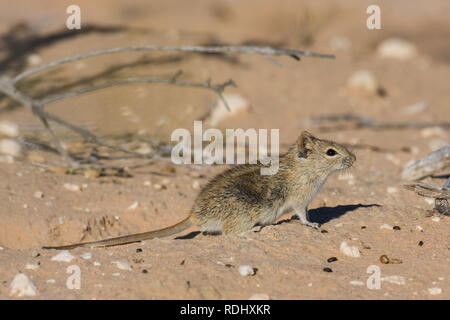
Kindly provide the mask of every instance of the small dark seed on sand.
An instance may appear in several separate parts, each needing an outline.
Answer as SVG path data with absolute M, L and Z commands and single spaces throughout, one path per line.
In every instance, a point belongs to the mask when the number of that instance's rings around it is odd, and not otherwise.
M 361 226 L 361 229 L 366 229 L 366 226 Z
M 142 252 L 142 249 L 141 248 L 137 248 L 136 251 L 136 253 L 138 253 Z
M 149 272 L 145 269 L 143 269 L 142 272 L 143 273 L 145 274 Z
M 180 265 L 184 265 L 185 261 L 184 259 L 180 264 Z
M 419 241 L 418 245 L 421 246 L 423 246 L 424 242 L 423 241 Z
M 335 257 L 331 257 L 327 259 L 327 263 L 328 261 L 329 263 L 339 260 Z
M 326 267 L 322 269 L 324 270 L 322 271 L 327 272 L 333 272 L 331 268 Z
M 398 226 L 394 226 L 393 229 L 394 230 L 400 230 L 402 229 Z
M 328 231 L 324 229 L 320 231 L 322 232 L 320 233 L 328 233 Z

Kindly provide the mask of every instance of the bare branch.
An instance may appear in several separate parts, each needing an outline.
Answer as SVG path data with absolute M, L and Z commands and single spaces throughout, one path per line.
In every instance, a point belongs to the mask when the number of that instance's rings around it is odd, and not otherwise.
M 411 190 L 422 196 L 438 199 L 450 199 L 450 189 L 429 184 L 421 182 L 416 182 L 412 183 L 409 183 L 404 185 L 404 186 L 407 190 Z
M 406 180 L 417 180 L 431 175 L 440 170 L 450 167 L 450 145 L 447 145 L 438 150 L 435 151 L 416 161 L 402 172 L 402 178 Z
M 286 55 L 299 61 L 299 56 L 305 56 L 325 58 L 335 58 L 335 56 L 330 54 L 325 54 L 313 52 L 293 50 L 289 49 L 278 49 L 269 47 L 247 46 L 165 46 L 150 45 L 146 46 L 136 46 L 122 47 L 93 51 L 53 61 L 25 71 L 13 78 L 13 84 L 25 77 L 48 68 L 74 61 L 100 55 L 130 51 L 162 51 L 185 52 L 214 53 L 235 53 L 258 54 L 265 56 L 272 55 Z
M 86 87 L 81 89 L 53 96 L 40 100 L 41 105 L 45 105 L 60 100 L 71 97 L 77 96 L 82 94 L 107 88 L 134 83 L 156 83 L 169 84 L 179 86 L 203 88 L 213 90 L 223 101 L 222 93 L 227 86 L 237 87 L 233 80 L 229 80 L 223 83 L 215 85 L 212 85 L 210 81 L 207 81 L 202 83 L 177 80 L 180 74 L 181 76 L 181 71 L 175 74 L 171 78 L 143 77 L 133 77 L 125 79 L 119 80 L 115 80 L 111 81 L 98 85 Z
M 435 123 L 429 122 L 386 122 L 378 121 L 374 120 L 369 117 L 360 116 L 349 113 L 347 114 L 334 114 L 324 115 L 316 117 L 312 117 L 303 122 L 305 125 L 316 124 L 320 124 L 325 122 L 344 123 L 342 124 L 348 123 L 350 124 L 350 128 L 354 129 L 363 128 L 370 128 L 378 130 L 385 129 L 419 129 L 429 127 L 435 127 L 450 128 L 450 122 L 439 122 Z M 322 130 L 331 130 L 334 128 L 326 127 L 321 127 Z M 341 124 L 338 129 L 344 129 Z

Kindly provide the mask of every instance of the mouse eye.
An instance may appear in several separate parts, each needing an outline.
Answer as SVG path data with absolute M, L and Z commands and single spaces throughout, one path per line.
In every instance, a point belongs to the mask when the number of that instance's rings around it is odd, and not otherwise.
M 328 149 L 326 152 L 327 155 L 330 156 L 334 156 L 338 153 L 333 149 Z

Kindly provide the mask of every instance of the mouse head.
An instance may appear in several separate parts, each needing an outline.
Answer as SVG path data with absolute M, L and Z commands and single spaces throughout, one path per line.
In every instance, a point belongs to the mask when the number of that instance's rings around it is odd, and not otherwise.
M 298 157 L 317 163 L 318 167 L 329 172 L 344 169 L 350 168 L 356 160 L 356 156 L 352 153 L 344 146 L 334 142 L 320 139 L 315 137 L 307 131 L 303 131 L 297 141 L 297 145 Z

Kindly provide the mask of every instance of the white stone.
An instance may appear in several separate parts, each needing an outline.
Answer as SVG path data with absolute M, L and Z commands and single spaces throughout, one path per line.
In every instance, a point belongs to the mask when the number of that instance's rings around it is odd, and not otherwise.
M 250 276 L 255 274 L 254 269 L 252 266 L 248 265 L 242 265 L 238 268 L 238 272 L 243 276 Z
M 433 295 L 437 295 L 442 293 L 442 289 L 438 287 L 434 287 L 432 288 L 428 288 L 428 290 L 429 294 Z
M 138 208 L 139 206 L 139 202 L 136 201 L 127 208 L 129 210 L 133 210 Z
M 200 183 L 196 180 L 195 179 L 192 183 L 192 188 L 197 190 L 200 189 Z
M 39 268 L 40 267 L 39 264 L 35 263 L 27 263 L 25 267 L 25 269 L 30 270 L 35 270 Z
M 44 197 L 44 196 L 43 192 L 39 191 L 37 191 L 34 193 L 34 197 L 40 199 Z
M 393 230 L 393 227 L 391 225 L 387 224 L 384 224 L 380 226 L 380 229 Z
M 257 293 L 259 294 L 254 294 L 248 299 L 251 300 L 270 300 L 269 296 L 267 294 L 261 293 Z
M 387 190 L 388 193 L 393 194 L 398 193 L 398 188 L 396 187 L 388 187 Z
M 69 183 L 64 183 L 64 188 L 70 191 L 80 191 L 80 186 L 75 184 Z
M 361 255 L 359 250 L 358 247 L 348 245 L 346 241 L 343 241 L 340 246 L 340 251 L 345 255 L 351 257 L 360 257 Z
M 46 283 L 51 284 L 57 283 L 56 282 L 56 280 L 54 279 L 50 279 L 46 280 Z
M 384 41 L 379 45 L 377 49 L 377 53 L 380 57 L 385 58 L 391 58 L 400 60 L 404 60 L 409 59 L 415 56 L 418 53 L 414 44 L 405 40 L 396 38 L 391 38 Z
M 224 94 L 223 97 L 226 101 L 230 109 L 229 111 L 220 97 L 207 120 L 208 124 L 212 126 L 216 125 L 224 119 L 234 115 L 242 111 L 247 110 L 249 106 L 247 101 L 239 95 L 235 94 Z
M 116 264 L 117 268 L 119 268 L 121 270 L 125 270 L 130 271 L 132 270 L 130 265 L 126 262 L 122 261 L 111 261 L 112 264 Z
M 101 264 L 101 263 L 96 261 L 92 264 L 95 266 L 100 266 Z
M 0 153 L 2 154 L 9 155 L 15 157 L 19 157 L 21 154 L 21 148 L 19 144 L 14 140 L 10 139 L 1 139 L 0 142 Z
M 425 197 L 423 198 L 426 203 L 430 205 L 433 205 L 435 201 L 435 199 L 427 197 Z
M 10 295 L 15 297 L 36 296 L 37 292 L 37 290 L 35 286 L 31 281 L 28 276 L 22 273 L 18 273 L 14 278 L 10 285 Z
M 82 254 L 81 253 L 80 257 L 86 260 L 87 260 L 91 259 L 93 255 L 92 254 L 91 252 L 86 252 Z
M 12 122 L 4 120 L 5 121 L 0 121 L 0 135 L 3 135 L 11 138 L 15 138 L 19 136 L 19 134 L 20 134 L 18 125 Z
M 361 281 L 353 280 L 349 282 L 351 283 L 349 284 L 356 286 L 362 286 L 365 284 Z
M 381 277 L 380 281 L 385 281 L 391 283 L 399 285 L 404 285 L 405 283 L 405 278 L 402 276 L 394 275 L 390 275 L 392 276 Z
M 347 83 L 347 88 L 352 92 L 357 93 L 376 94 L 378 90 L 379 86 L 377 82 L 375 77 L 372 72 L 365 70 L 359 70 L 352 74 Z
M 432 217 L 431 220 L 435 222 L 439 222 L 441 220 L 440 217 Z
M 62 251 L 50 259 L 53 261 L 62 262 L 71 262 L 74 258 L 74 256 L 68 251 L 66 250 L 64 250 Z

